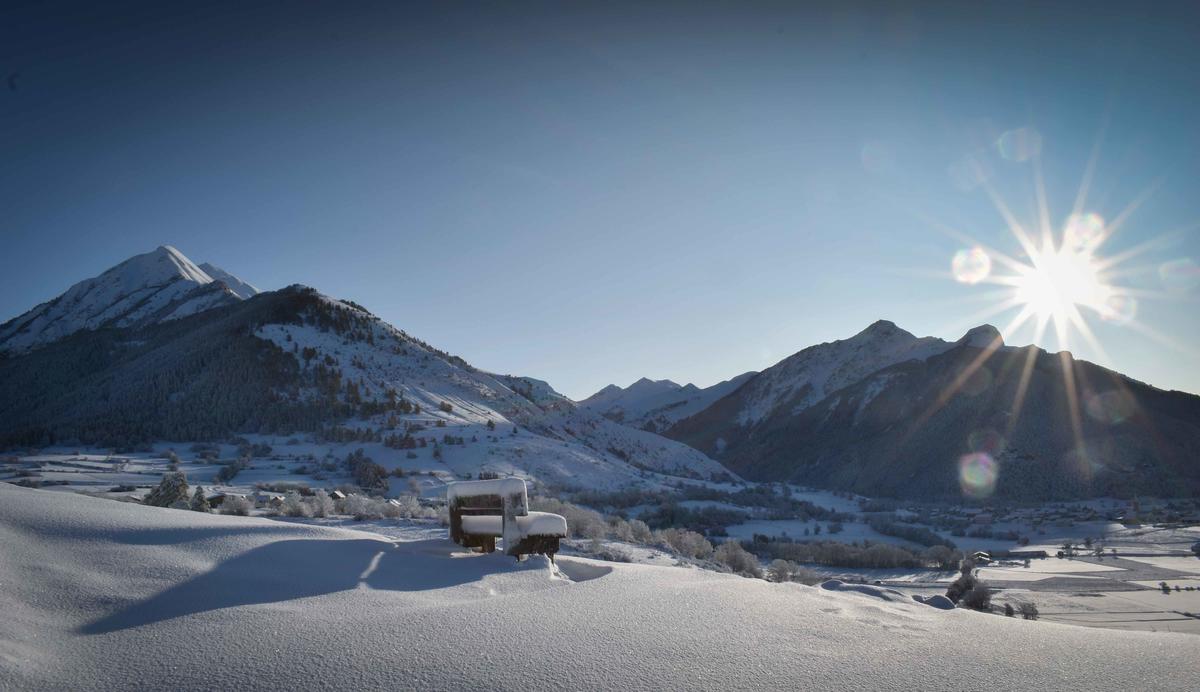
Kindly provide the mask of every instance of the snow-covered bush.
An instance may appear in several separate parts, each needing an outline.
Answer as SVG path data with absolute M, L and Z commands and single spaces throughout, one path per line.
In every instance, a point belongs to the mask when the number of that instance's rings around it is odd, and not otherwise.
M 657 544 L 682 556 L 697 559 L 705 559 L 713 554 L 713 545 L 701 535 L 695 532 L 684 529 L 671 528 L 660 531 L 654 532 L 654 537 Z
M 781 583 L 791 581 L 792 575 L 797 565 L 787 560 L 777 559 L 771 562 L 767 570 L 767 574 L 770 581 Z
M 395 516 L 404 518 L 421 519 L 432 519 L 437 518 L 437 512 L 435 509 L 422 506 L 417 498 L 412 495 L 401 495 L 394 499 L 391 506 L 395 513 L 387 516 Z
M 638 543 L 647 544 L 651 542 L 653 538 L 653 532 L 645 522 L 638 519 L 631 519 L 629 523 L 632 535 L 632 540 Z
M 767 576 L 770 581 L 779 582 L 795 582 L 810 585 L 816 584 L 825 579 L 814 571 L 791 561 L 782 559 L 773 560 L 767 570 Z
M 738 542 L 730 540 L 720 544 L 713 552 L 713 560 L 727 567 L 733 572 L 747 576 L 762 578 L 762 571 L 757 557 L 745 550 Z
M 318 489 L 311 497 L 305 498 L 305 502 L 310 508 L 312 517 L 326 517 L 335 513 L 335 505 L 333 500 L 324 489 Z
M 188 486 L 184 472 L 175 471 L 164 474 L 158 486 L 152 490 L 143 500 L 143 504 L 161 507 L 169 507 L 178 502 L 189 503 Z
M 384 516 L 384 512 L 383 508 L 385 504 L 382 500 L 359 494 L 355 494 L 347 497 L 344 503 L 344 513 L 351 515 L 356 520 L 380 519 Z
M 791 576 L 791 581 L 807 585 L 814 585 L 824 580 L 824 578 L 813 570 L 806 567 L 797 565 L 794 569 Z
M 282 507 L 282 511 L 285 516 L 294 517 L 313 517 L 313 506 L 305 500 L 297 491 L 289 491 L 285 496 Z
M 607 536 L 608 530 L 608 525 L 603 516 L 598 512 L 552 498 L 536 496 L 530 499 L 529 508 L 535 511 L 542 511 L 562 515 L 567 521 L 572 537 L 594 538 Z
M 255 505 L 248 498 L 237 496 L 226 496 L 224 500 L 221 504 L 221 513 L 227 515 L 248 516 Z

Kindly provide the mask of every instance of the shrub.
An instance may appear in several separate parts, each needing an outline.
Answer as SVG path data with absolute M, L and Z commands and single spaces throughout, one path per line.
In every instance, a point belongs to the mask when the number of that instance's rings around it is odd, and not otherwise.
M 638 519 L 634 519 L 629 522 L 632 538 L 636 542 L 646 544 L 652 541 L 653 534 L 649 526 L 644 522 Z
M 224 466 L 218 471 L 214 480 L 223 484 L 227 484 L 242 470 L 249 466 L 249 459 L 240 459 Z
M 384 516 L 383 501 L 360 494 L 355 494 L 347 497 L 345 501 L 345 513 L 351 515 L 354 519 L 359 521 L 371 519 L 379 519 Z
M 305 503 L 310 507 L 313 517 L 325 517 L 334 514 L 335 510 L 334 502 L 323 488 L 314 492 L 313 497 L 305 498 Z
M 283 515 L 291 517 L 313 517 L 312 506 L 304 501 L 304 499 L 297 491 L 290 491 L 285 496 L 282 508 Z
M 238 496 L 226 496 L 221 505 L 221 513 L 227 515 L 248 516 L 255 505 L 248 499 Z
M 762 571 L 757 558 L 746 550 L 738 543 L 734 541 L 725 541 L 713 551 L 713 560 L 741 575 L 762 578 Z
M 1037 606 L 1032 602 L 1022 602 L 1018 604 L 1018 609 L 1022 617 L 1026 620 L 1037 620 L 1039 615 Z
M 767 570 L 768 578 L 772 581 L 781 583 L 791 581 L 792 577 L 797 565 L 787 560 L 779 559 L 772 561 Z
M 952 569 L 960 563 L 963 556 L 959 551 L 950 548 L 943 545 L 935 545 L 926 549 L 922 554 L 922 558 L 927 561 L 930 565 L 940 569 L 947 570 Z
M 984 582 L 980 581 L 976 581 L 972 587 L 964 593 L 961 600 L 962 605 L 975 610 L 987 612 L 991 610 L 991 588 Z
M 824 578 L 813 570 L 802 566 L 796 566 L 793 571 L 791 577 L 792 581 L 808 585 L 814 585 L 824 580 Z
M 713 545 L 701 535 L 695 532 L 684 529 L 672 528 L 657 532 L 654 534 L 658 544 L 682 556 L 695 559 L 704 559 L 713 554 Z

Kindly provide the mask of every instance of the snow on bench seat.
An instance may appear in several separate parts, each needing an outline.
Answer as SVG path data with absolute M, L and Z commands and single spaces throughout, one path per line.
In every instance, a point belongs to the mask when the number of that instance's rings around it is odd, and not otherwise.
M 500 537 L 502 533 L 503 517 L 499 515 L 484 515 L 480 516 L 464 516 L 461 518 L 463 531 L 469 534 L 476 535 Z
M 565 518 L 560 515 L 544 512 L 530 511 L 526 516 L 516 516 L 516 522 L 522 537 L 533 536 L 546 536 L 567 537 L 567 524 Z

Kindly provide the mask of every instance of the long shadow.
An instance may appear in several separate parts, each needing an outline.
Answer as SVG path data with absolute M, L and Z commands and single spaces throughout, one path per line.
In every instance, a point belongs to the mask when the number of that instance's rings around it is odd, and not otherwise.
M 273 527 L 269 526 L 253 527 L 247 526 L 227 527 L 190 527 L 136 530 L 132 531 L 124 530 L 110 537 L 114 541 L 134 545 L 162 545 L 177 544 L 230 536 L 253 534 L 272 534 L 295 533 L 294 529 L 288 526 Z
M 538 562 L 519 564 L 500 555 L 452 557 L 452 545 L 444 539 L 395 544 L 372 539 L 299 539 L 273 542 L 220 563 L 212 570 L 81 627 L 82 634 L 103 634 L 208 611 L 243 605 L 281 602 L 358 588 L 360 584 L 380 590 L 418 591 L 450 587 L 479 580 L 490 574 L 538 568 Z

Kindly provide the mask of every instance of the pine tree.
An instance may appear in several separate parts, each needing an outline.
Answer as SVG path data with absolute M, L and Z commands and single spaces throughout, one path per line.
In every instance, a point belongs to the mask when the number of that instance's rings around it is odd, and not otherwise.
M 188 502 L 188 487 L 185 474 L 178 471 L 165 473 L 158 487 L 154 488 L 143 500 L 143 504 L 152 506 L 169 507 L 178 502 Z
M 190 503 L 190 509 L 193 511 L 204 512 L 206 513 L 211 511 L 211 508 L 205 496 L 203 486 L 197 486 Z

